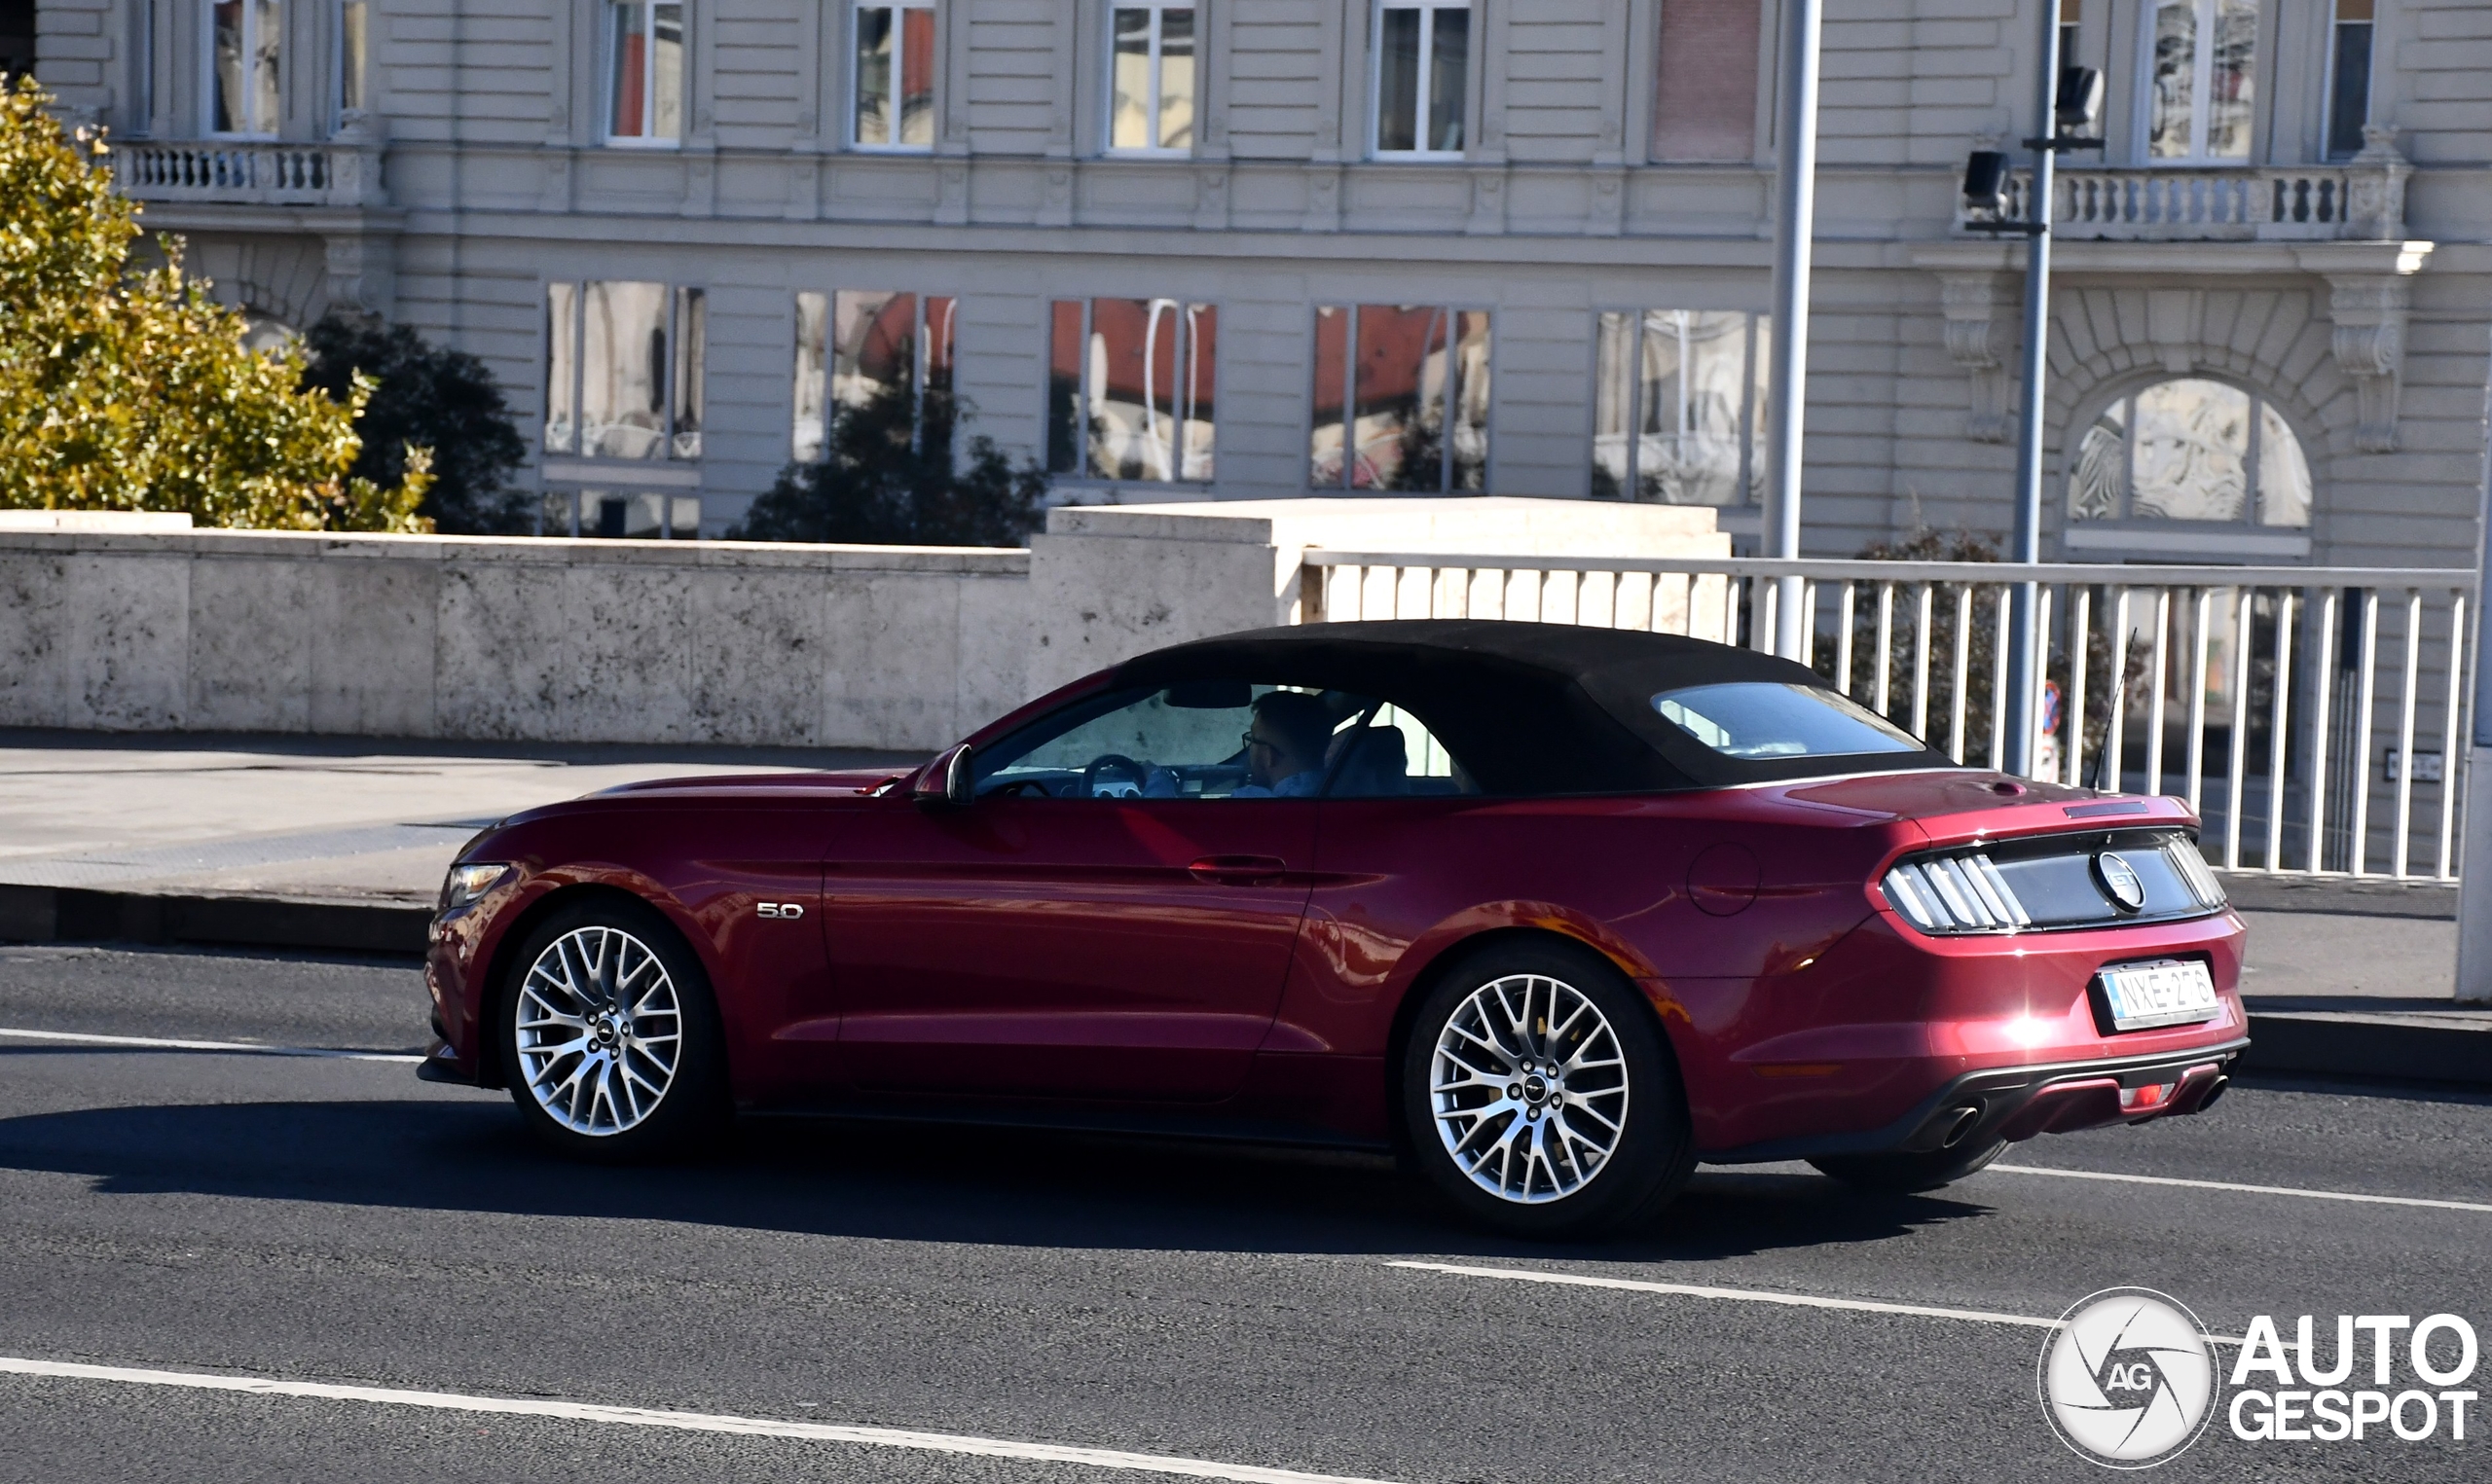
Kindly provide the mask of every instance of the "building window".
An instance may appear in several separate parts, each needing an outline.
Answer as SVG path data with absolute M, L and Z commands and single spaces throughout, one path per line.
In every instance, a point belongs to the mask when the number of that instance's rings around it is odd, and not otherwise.
M 1760 57 L 1760 0 L 1672 0 L 1661 9 L 1652 152 L 1657 161 L 1736 163 L 1751 161 L 1755 154 L 1755 122 Z
M 2148 85 L 2145 90 L 2147 156 L 2152 163 L 2246 163 L 2251 156 L 2258 0 L 2156 0 L 2147 47 Z
M 210 133 L 223 136 L 275 137 L 281 122 L 281 50 L 283 19 L 279 0 L 210 0 Z
M 2081 0 L 2060 0 L 2058 34 L 2059 60 L 2062 67 L 2078 64 L 2079 48 L 2081 29 Z
M 840 418 L 863 417 L 881 426 L 897 441 L 903 429 L 912 448 L 949 449 L 954 421 L 952 397 L 957 299 L 909 293 L 840 290 L 833 294 L 798 293 L 791 456 L 800 463 L 825 458 Z
M 1756 504 L 1764 478 L 1765 388 L 1771 316 L 1743 311 L 1648 310 L 1598 314 L 1591 492 L 1596 497 L 1720 507 Z
M 684 7 L 678 3 L 649 3 L 645 0 L 609 0 L 608 11 L 608 95 L 606 138 L 612 144 L 670 146 L 679 142 L 682 130 L 684 59 Z
M 1196 11 L 1190 5 L 1117 6 L 1112 13 L 1112 105 L 1109 145 L 1115 153 L 1186 154 L 1193 149 L 1197 82 Z
M 700 532 L 702 498 L 669 492 L 568 488 L 547 490 L 541 501 L 537 534 L 612 539 L 696 539 Z
M 1429 306 L 1366 306 L 1317 308 L 1309 481 L 1315 489 L 1438 493 L 1485 490 L 1486 485 L 1490 360 L 1490 313 Z
M 1170 299 L 1057 301 L 1051 307 L 1047 464 L 1051 473 L 1081 479 L 1152 483 L 1208 483 L 1214 476 L 1218 307 Z
M 2327 155 L 2331 159 L 2347 159 L 2364 148 L 2364 129 L 2369 119 L 2374 0 L 2336 0 L 2329 58 Z
M 343 123 L 348 115 L 368 111 L 369 0 L 339 0 L 337 15 L 337 47 L 335 114 L 332 124 Z
M 1383 4 L 1377 12 L 1374 135 L 1376 154 L 1411 158 L 1458 158 L 1465 149 L 1471 18 L 1469 0 L 1427 0 L 1417 4 Z
M 861 148 L 914 151 L 932 150 L 934 132 L 934 13 L 932 4 L 860 4 L 855 10 L 854 143 Z
M 2069 516 L 2072 522 L 2185 522 L 2306 529 L 2311 523 L 2312 475 L 2297 439 L 2282 416 L 2261 396 L 2227 383 L 2194 378 L 2160 381 L 2116 400 L 2100 414 L 2080 441 L 2069 487 Z
M 545 452 L 628 460 L 695 460 L 701 456 L 705 395 L 706 298 L 703 290 L 630 280 L 549 284 Z

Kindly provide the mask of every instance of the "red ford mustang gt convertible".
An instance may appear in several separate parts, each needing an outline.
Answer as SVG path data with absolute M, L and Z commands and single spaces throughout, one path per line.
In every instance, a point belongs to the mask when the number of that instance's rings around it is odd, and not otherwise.
M 684 1146 L 740 1107 L 1173 1130 L 1396 1148 L 1473 1217 L 1523 1234 L 1576 1233 L 1636 1220 L 1671 1197 L 1696 1164 L 1807 1159 L 1836 1177 L 1887 1190 L 1941 1186 L 2034 1135 L 2199 1112 L 2218 1096 L 2247 1026 L 2236 989 L 2244 930 L 2195 848 L 2195 819 L 2175 801 L 2070 790 L 1958 766 L 1784 660 L 1675 636 L 1522 623 L 1433 621 L 1303 626 L 1189 643 L 1140 657 L 1025 706 L 912 773 L 711 778 L 637 784 L 517 815 L 477 837 L 451 871 L 431 931 L 427 972 L 439 1040 L 421 1069 L 428 1079 L 508 1087 L 526 1121 L 574 1152 L 623 1158 Z

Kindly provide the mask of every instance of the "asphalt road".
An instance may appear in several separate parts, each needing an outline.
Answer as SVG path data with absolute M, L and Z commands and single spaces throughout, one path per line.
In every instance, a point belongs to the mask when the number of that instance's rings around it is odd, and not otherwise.
M 502 1097 L 420 1084 L 404 1063 L 107 1046 L 0 1034 L 0 1479 L 258 1479 L 1125 1481 L 1153 1476 L 1087 1463 L 633 1424 L 574 1404 L 910 1431 L 1102 1450 L 1420 1484 L 1495 1481 L 2103 1478 L 2046 1427 L 2034 1392 L 2042 1329 L 1984 1320 L 1541 1284 L 1390 1265 L 1427 1262 L 2051 1318 L 2095 1288 L 2139 1284 L 2180 1297 L 2220 1336 L 2257 1316 L 2459 1313 L 2492 1335 L 2491 1213 L 1993 1171 L 1933 1197 L 1864 1198 L 1800 1168 L 1704 1173 L 1658 1230 L 1599 1245 L 1533 1249 L 1456 1228 L 1380 1161 L 1113 1140 L 785 1122 L 749 1125 L 715 1161 L 655 1171 L 584 1168 L 538 1153 Z M 2009 1156 L 2028 1166 L 2492 1205 L 2492 1101 L 2349 1089 L 2248 1087 L 2205 1118 L 2035 1141 Z M 178 954 L 0 948 L 0 1030 L 407 1052 L 421 1039 L 418 977 L 400 965 Z M 2243 1443 L 2217 1424 L 2157 1479 L 2465 1480 L 2487 1477 L 2481 1416 L 2467 1440 Z M 18 1360 L 410 1390 L 428 1404 L 151 1385 L 132 1377 L 9 1373 Z M 479 1411 L 475 1398 L 516 1398 L 538 1415 Z

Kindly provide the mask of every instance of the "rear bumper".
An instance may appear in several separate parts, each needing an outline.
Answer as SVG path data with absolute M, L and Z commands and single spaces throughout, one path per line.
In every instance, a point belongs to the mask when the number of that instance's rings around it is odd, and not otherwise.
M 1779 1140 L 1701 1154 L 1706 1164 L 1747 1164 L 1839 1155 L 1933 1152 L 1947 1147 L 1975 1147 L 1995 1140 L 2017 1141 L 2039 1136 L 2196 1113 L 2211 1104 L 2226 1086 L 2228 1067 L 2250 1043 L 2242 1036 L 2217 1045 L 2151 1055 L 1989 1068 L 1961 1073 L 1924 1099 L 1903 1116 L 1875 1130 Z M 2150 1103 L 2142 1100 L 2168 1086 L 2169 1095 Z

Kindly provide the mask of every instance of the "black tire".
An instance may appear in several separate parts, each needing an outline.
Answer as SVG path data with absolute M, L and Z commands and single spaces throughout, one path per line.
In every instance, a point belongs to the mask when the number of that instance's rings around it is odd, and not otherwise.
M 1554 942 L 1508 941 L 1469 954 L 1437 981 L 1414 1014 L 1400 1071 L 1400 1111 L 1409 1157 L 1437 1191 L 1470 1221 L 1506 1233 L 1539 1240 L 1579 1237 L 1637 1225 L 1658 1213 L 1683 1187 L 1695 1164 L 1690 1121 L 1676 1063 L 1651 1008 L 1623 974 L 1592 951 Z M 1476 1031 L 1486 1006 L 1503 1005 L 1508 1018 L 1493 1053 L 1449 1031 L 1456 1024 Z M 1597 1038 L 1568 1007 L 1587 1002 L 1615 1045 L 1622 1091 L 1609 1085 Z M 1454 1046 L 1447 1074 L 1465 1078 L 1459 1090 L 1440 1094 L 1437 1073 L 1442 1042 Z M 1532 1035 L 1551 1030 L 1543 1005 L 1559 1005 L 1556 1040 Z M 1606 1136 L 1610 1145 L 1595 1159 L 1583 1148 Z M 1526 1147 L 1520 1180 L 1513 1166 L 1516 1146 Z M 1525 1032 L 1512 1025 L 1518 1003 Z
M 679 1155 L 700 1146 L 719 1132 L 730 1111 L 722 1032 L 714 996 L 697 956 L 660 913 L 637 902 L 600 896 L 558 909 L 534 927 L 516 954 L 500 999 L 496 1031 L 506 1084 L 524 1121 L 548 1144 L 566 1155 L 605 1163 L 630 1163 Z M 571 1008 L 580 1011 L 582 1049 L 568 1057 L 546 1051 L 568 1027 L 548 1021 Z M 653 993 L 652 967 L 663 974 L 672 1011 Z M 577 1005 L 568 1003 L 573 984 L 588 990 Z M 631 1015 L 613 1014 L 626 995 Z
M 1993 1162 L 2008 1145 L 2003 1140 L 1923 1153 L 1899 1153 L 1821 1157 L 1808 1161 L 1823 1174 L 1862 1190 L 1891 1194 L 1905 1194 L 1936 1190 L 1976 1173 Z

